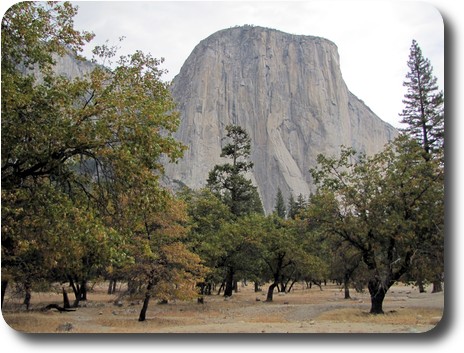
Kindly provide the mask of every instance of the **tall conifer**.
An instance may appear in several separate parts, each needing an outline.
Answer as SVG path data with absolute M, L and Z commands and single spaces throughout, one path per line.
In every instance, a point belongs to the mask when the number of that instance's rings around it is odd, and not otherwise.
M 282 192 L 280 188 L 278 188 L 276 196 L 276 202 L 275 206 L 274 211 L 279 217 L 284 219 L 286 216 L 286 210 L 285 203 Z
M 429 159 L 431 155 L 442 149 L 444 145 L 444 96 L 443 91 L 440 91 L 437 84 L 437 78 L 432 74 L 433 69 L 429 60 L 423 57 L 422 52 L 417 42 L 413 40 L 410 50 L 410 54 L 408 62 L 409 71 L 403 84 L 408 89 L 403 101 L 405 107 L 400 115 L 402 118 L 401 123 L 406 124 L 406 127 L 402 129 L 421 144 L 425 152 L 425 158 Z

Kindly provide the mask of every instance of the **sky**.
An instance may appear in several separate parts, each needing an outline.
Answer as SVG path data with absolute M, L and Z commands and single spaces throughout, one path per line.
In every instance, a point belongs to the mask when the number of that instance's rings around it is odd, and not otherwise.
M 75 21 L 76 28 L 93 32 L 96 36 L 86 51 L 90 56 L 90 48 L 106 42 L 120 45 L 120 54 L 128 54 L 140 50 L 151 53 L 156 58 L 165 58 L 162 67 L 170 72 L 162 78 L 169 81 L 179 72 L 182 65 L 194 48 L 201 40 L 222 29 L 245 24 L 267 27 L 294 34 L 319 36 L 330 40 L 337 45 L 340 57 L 342 75 L 350 91 L 363 101 L 381 118 L 399 128 L 399 114 L 403 108 L 402 100 L 405 93 L 403 82 L 408 71 L 407 62 L 412 39 L 417 40 L 424 56 L 431 61 L 440 89 L 444 89 L 444 29 L 443 20 L 439 12 L 433 5 L 424 2 L 371 0 L 367 1 L 345 0 L 310 1 L 153 1 L 140 2 L 106 1 L 73 1 L 79 8 Z M 124 41 L 118 41 L 124 35 Z

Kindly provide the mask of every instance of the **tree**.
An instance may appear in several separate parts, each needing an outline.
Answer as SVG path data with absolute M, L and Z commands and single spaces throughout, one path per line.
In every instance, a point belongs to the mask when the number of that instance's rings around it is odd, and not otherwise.
M 394 283 L 410 272 L 415 261 L 424 255 L 431 244 L 443 242 L 444 187 L 443 170 L 438 160 L 424 161 L 422 147 L 405 136 L 401 136 L 380 153 L 370 158 L 360 155 L 349 149 L 343 149 L 339 159 L 328 158 L 321 155 L 318 159 L 319 169 L 311 171 L 319 186 L 318 194 L 313 197 L 310 207 L 311 219 L 316 222 L 329 233 L 340 237 L 357 249 L 369 271 L 368 287 L 371 297 L 371 313 L 376 314 L 383 313 L 383 301 L 388 290 Z
M 287 205 L 288 214 L 288 218 L 293 219 L 295 219 L 296 215 L 298 212 L 297 204 L 294 198 L 293 194 L 290 194 L 288 201 L 288 207 Z
M 227 205 L 232 215 L 238 219 L 241 217 L 255 213 L 264 213 L 261 201 L 258 194 L 257 189 L 245 175 L 253 167 L 253 163 L 248 160 L 251 152 L 251 140 L 248 134 L 241 126 L 229 125 L 225 128 L 227 132 L 226 137 L 229 141 L 222 149 L 221 157 L 225 157 L 231 159 L 233 163 L 226 163 L 221 165 L 217 165 L 210 171 L 207 182 L 207 187 L 219 198 Z M 222 256 L 220 266 L 226 269 L 225 278 L 225 287 L 224 296 L 231 296 L 234 278 L 237 270 L 238 260 L 243 242 L 240 240 L 246 235 L 241 235 L 232 226 L 227 226 L 222 228 L 223 234 L 223 240 L 227 240 L 228 245 L 224 247 L 228 252 Z M 237 233 L 237 239 L 230 238 L 233 233 Z
M 266 300 L 269 302 L 273 300 L 273 292 L 276 287 L 284 282 L 284 271 L 291 267 L 294 273 L 295 258 L 301 253 L 299 244 L 295 241 L 294 235 L 289 229 L 281 218 L 276 218 L 272 216 L 267 218 L 263 225 L 257 241 L 259 245 L 258 250 L 259 256 L 266 265 L 267 271 L 271 279 L 271 283 L 268 289 Z
M 330 245 L 324 232 L 322 232 L 308 215 L 306 209 L 302 209 L 298 214 L 297 218 L 293 220 L 288 220 L 287 224 L 294 237 L 294 243 L 298 244 L 299 250 L 295 253 L 299 255 L 294 257 L 295 270 L 290 277 L 293 282 L 302 280 L 309 284 L 314 283 L 321 288 L 320 283 L 328 277 L 329 273 L 329 263 L 332 256 L 329 247 Z
M 233 216 L 230 212 L 229 208 L 207 188 L 198 191 L 190 190 L 184 190 L 180 193 L 180 197 L 186 202 L 189 219 L 189 231 L 190 247 L 191 251 L 200 256 L 204 265 L 209 269 L 204 283 L 199 283 L 201 294 L 211 294 L 212 287 L 215 282 L 221 282 L 223 279 L 223 270 L 221 260 L 226 255 L 226 250 L 223 245 L 222 232 L 221 230 L 224 225 L 233 220 Z
M 425 152 L 424 157 L 427 159 L 438 151 L 443 149 L 444 145 L 444 96 L 443 91 L 439 91 L 437 83 L 437 78 L 433 76 L 433 69 L 429 60 L 423 57 L 422 52 L 417 42 L 413 40 L 410 50 L 410 54 L 408 62 L 409 71 L 403 84 L 407 89 L 403 102 L 406 106 L 400 115 L 402 118 L 401 122 L 407 126 L 402 130 L 421 144 Z
M 278 217 L 285 219 L 286 217 L 286 209 L 284 200 L 281 189 L 279 188 L 278 187 L 275 203 L 276 201 L 274 212 Z
M 291 220 L 285 220 L 274 214 L 265 217 L 258 215 L 250 216 L 248 229 L 249 229 L 247 240 L 249 249 L 255 254 L 253 263 L 249 265 L 254 266 L 255 276 L 266 282 L 271 281 L 267 291 L 266 301 L 269 302 L 273 301 L 273 293 L 277 287 L 281 293 L 289 291 L 294 283 L 307 275 L 312 276 L 313 279 L 325 277 L 326 265 L 313 250 L 319 246 L 313 240 L 313 237 L 302 227 L 300 227 L 301 223 Z
M 171 162 L 181 157 L 184 147 L 172 137 L 179 123 L 168 84 L 160 81 L 164 71 L 159 69 L 161 61 L 141 52 L 121 57 L 112 69 L 97 64 L 87 76 L 72 79 L 54 74 L 53 65 L 57 56 L 68 55 L 77 60 L 83 44 L 92 38 L 91 34 L 73 30 L 73 17 L 77 10 L 69 3 L 47 3 L 23 2 L 10 7 L 2 21 L 2 218 L 2 291 L 6 288 L 7 280 L 20 278 L 21 265 L 34 250 L 41 253 L 47 243 L 61 244 L 56 250 L 61 268 L 80 270 L 88 261 L 88 253 L 83 245 L 100 244 L 99 236 L 105 236 L 111 248 L 117 249 L 136 234 L 120 216 L 129 210 L 122 207 L 127 202 L 138 206 L 134 221 L 143 225 L 144 212 L 141 206 L 152 203 L 161 209 L 169 198 L 159 185 L 159 176 L 163 171 L 161 157 L 166 156 Z M 114 49 L 103 45 L 93 51 L 102 62 L 115 55 Z M 56 266 L 50 268 L 44 260 L 36 269 L 45 275 L 56 272 Z M 80 272 L 83 283 L 96 272 Z M 69 234 L 78 234 L 83 241 L 70 241 Z M 68 253 L 77 255 L 72 262 Z M 109 264 L 98 263 L 99 269 Z M 23 244 L 27 244 L 27 251 L 23 252 Z M 79 227 L 73 226 L 78 218 Z M 23 207 L 30 203 L 36 207 Z
M 63 55 L 67 48 L 78 51 L 82 44 L 90 40 L 92 35 L 86 32 L 81 33 L 73 29 L 72 18 L 75 14 L 75 10 L 69 3 L 38 6 L 34 3 L 20 3 L 12 6 L 5 14 L 2 21 L 2 58 L 1 62 L 2 94 L 1 108 L 2 112 L 2 280 L 2 301 L 9 280 L 25 281 L 29 285 L 34 278 L 44 278 L 52 268 L 56 257 L 46 246 L 47 242 L 54 242 L 57 236 L 53 232 L 61 227 L 54 222 L 49 224 L 50 217 L 55 217 L 65 223 L 70 212 L 62 214 L 63 210 L 56 202 L 68 203 L 67 197 L 62 197 L 49 185 L 50 181 L 44 182 L 42 175 L 54 173 L 53 179 L 59 181 L 65 173 L 59 167 L 64 158 L 64 153 L 60 154 L 54 151 L 54 139 L 59 144 L 57 125 L 50 122 L 47 115 L 51 118 L 62 112 L 55 108 L 66 99 L 60 91 L 60 87 L 52 87 L 51 72 L 54 54 Z M 40 82 L 30 73 L 35 67 L 43 73 L 44 79 Z M 27 264 L 35 265 L 33 272 Z M 30 254 L 35 254 L 33 262 Z
M 350 299 L 350 285 L 352 283 L 356 273 L 360 268 L 362 263 L 362 257 L 359 251 L 348 242 L 338 237 L 331 237 L 327 239 L 331 252 L 330 258 L 331 260 L 330 266 L 331 270 L 331 278 L 335 279 L 339 282 L 343 284 L 345 296 L 345 299 Z
M 211 191 L 221 198 L 225 204 L 229 206 L 230 211 L 237 217 L 254 212 L 263 213 L 263 208 L 257 192 L 257 188 L 253 186 L 251 180 L 247 179 L 245 175 L 253 167 L 253 163 L 248 160 L 251 152 L 251 140 L 247 132 L 240 126 L 229 125 L 225 128 L 227 132 L 226 137 L 229 141 L 222 149 L 221 157 L 225 157 L 232 160 L 232 164 L 228 163 L 217 165 L 211 170 L 208 177 L 207 184 Z
M 442 165 L 444 165 L 444 96 L 443 91 L 439 91 L 437 83 L 437 78 L 433 76 L 433 69 L 429 60 L 423 57 L 422 52 L 417 42 L 413 40 L 410 50 L 410 56 L 407 64 L 409 69 L 404 86 L 408 88 L 403 101 L 405 108 L 400 115 L 403 123 L 407 125 L 402 131 L 420 143 L 424 151 L 424 159 L 427 161 L 432 158 L 441 160 Z M 434 263 L 443 263 L 443 246 L 439 244 L 434 244 L 427 250 L 428 258 L 424 257 L 421 260 L 422 263 L 417 262 L 415 266 L 415 273 L 416 283 L 419 287 L 421 291 L 425 291 L 423 286 L 428 277 L 433 283 L 433 292 L 442 291 L 441 285 L 443 268 L 435 266 L 434 269 L 435 274 L 423 272 L 431 266 L 425 266 L 423 262 Z M 443 230 L 436 228 L 434 229 L 439 229 L 439 233 Z
M 300 193 L 296 201 L 295 200 L 292 194 L 290 196 L 288 202 L 288 217 L 292 219 L 295 219 L 298 214 L 306 207 L 306 201 L 303 195 Z
M 172 197 L 167 199 L 166 205 L 162 207 L 157 206 L 149 208 L 144 208 L 143 222 L 138 224 L 132 220 L 138 219 L 131 214 L 128 218 L 138 232 L 132 239 L 132 243 L 134 258 L 133 268 L 131 272 L 133 278 L 139 280 L 145 284 L 145 295 L 143 304 L 139 317 L 139 321 L 145 321 L 150 298 L 154 295 L 159 299 L 165 301 L 175 299 L 186 300 L 199 296 L 195 288 L 196 283 L 203 281 L 206 272 L 199 256 L 191 251 L 188 242 L 188 230 L 185 226 L 188 220 L 186 205 L 182 202 Z
M 256 244 L 251 240 L 258 234 L 260 234 L 260 226 L 263 215 L 256 213 L 243 216 L 223 224 L 220 230 L 219 235 L 221 243 L 222 252 L 217 261 L 217 267 L 223 270 L 224 297 L 228 297 L 232 296 L 234 285 L 236 278 L 245 278 L 253 274 L 253 270 L 257 268 L 256 264 L 258 260 Z

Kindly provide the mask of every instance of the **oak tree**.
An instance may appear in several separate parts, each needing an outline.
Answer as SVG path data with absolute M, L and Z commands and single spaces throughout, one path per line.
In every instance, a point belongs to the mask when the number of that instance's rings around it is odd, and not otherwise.
M 424 161 L 422 147 L 405 136 L 401 136 L 380 153 L 372 157 L 357 155 L 352 149 L 343 149 L 340 158 L 329 158 L 321 155 L 318 159 L 319 165 L 312 173 L 319 186 L 318 194 L 313 197 L 310 206 L 311 218 L 329 233 L 338 236 L 358 251 L 369 271 L 368 287 L 371 297 L 371 313 L 376 314 L 383 313 L 383 301 L 389 288 L 411 270 L 415 261 L 422 257 L 431 244 L 443 242 L 444 183 L 443 178 L 443 169 L 438 160 Z
M 172 137 L 180 122 L 169 89 L 169 84 L 161 79 L 165 71 L 158 68 L 162 61 L 140 51 L 120 58 L 111 69 L 102 64 L 117 54 L 113 49 L 105 45 L 95 48 L 96 61 L 87 74 L 74 78 L 56 74 L 54 65 L 57 57 L 66 56 L 75 61 L 83 60 L 77 54 L 84 44 L 92 39 L 93 34 L 75 31 L 72 20 L 78 9 L 69 3 L 51 3 L 23 2 L 12 6 L 2 19 L 2 155 L 2 300 L 8 279 L 21 280 L 26 271 L 22 265 L 35 253 L 36 272 L 33 277 L 60 273 L 76 284 L 77 280 L 82 284 L 98 271 L 115 263 L 124 263 L 135 257 L 126 251 L 125 244 L 138 235 L 138 230 L 147 215 L 143 206 L 151 205 L 159 212 L 168 204 L 170 197 L 159 185 L 159 178 L 163 171 L 162 157 L 171 162 L 182 156 L 184 147 Z M 47 244 L 55 244 L 55 254 L 51 257 Z M 135 206 L 133 210 L 125 209 L 124 204 Z M 125 213 L 133 215 L 133 219 L 122 217 Z M 103 249 L 110 255 L 102 257 Z

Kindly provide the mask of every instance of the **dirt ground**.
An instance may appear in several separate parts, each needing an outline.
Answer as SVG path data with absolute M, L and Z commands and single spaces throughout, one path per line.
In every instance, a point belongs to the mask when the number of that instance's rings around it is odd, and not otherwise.
M 442 316 L 444 305 L 444 292 L 432 294 L 429 287 L 426 293 L 421 293 L 414 287 L 400 284 L 392 287 L 387 294 L 384 304 L 385 315 L 369 315 L 370 303 L 369 294 L 351 291 L 351 299 L 344 299 L 344 293 L 337 285 L 322 286 L 322 292 L 317 285 L 308 290 L 303 284 L 295 285 L 293 290 L 286 294 L 275 293 L 273 303 L 265 302 L 265 285 L 262 292 L 255 293 L 253 285 L 239 287 L 239 292 L 226 300 L 221 296 L 216 295 L 206 296 L 203 304 L 199 304 L 195 301 L 181 301 L 158 304 L 154 299 L 150 304 L 145 322 L 138 322 L 138 317 L 141 307 L 141 301 L 134 299 L 119 299 L 120 293 L 113 295 L 106 294 L 106 284 L 95 285 L 88 295 L 88 301 L 72 312 L 60 313 L 55 310 L 43 311 L 42 308 L 51 303 L 62 304 L 62 293 L 33 293 L 30 310 L 26 311 L 19 298 L 7 294 L 2 311 L 4 319 L 9 326 L 18 331 L 32 333 L 287 333 L 416 333 L 429 331 L 437 325 Z

